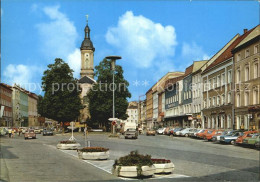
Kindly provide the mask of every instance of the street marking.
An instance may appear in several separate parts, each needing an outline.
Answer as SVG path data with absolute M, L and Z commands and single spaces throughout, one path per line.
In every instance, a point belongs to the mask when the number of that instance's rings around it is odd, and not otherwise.
M 101 160 L 97 161 L 91 160 L 82 160 L 82 161 L 87 163 L 110 174 L 112 174 L 112 167 L 114 163 L 114 160 Z M 174 173 L 170 174 L 164 175 L 166 174 L 159 175 L 155 175 L 151 178 L 148 179 L 156 179 L 171 178 L 182 178 L 191 177 L 189 176 L 178 174 L 172 174 Z M 78 154 L 76 150 L 62 150 L 55 148 L 57 147 L 52 145 L 42 144 L 55 149 L 56 149 L 62 152 L 70 155 L 74 157 L 78 158 Z M 131 178 L 117 177 L 124 180 L 136 180 L 136 178 Z

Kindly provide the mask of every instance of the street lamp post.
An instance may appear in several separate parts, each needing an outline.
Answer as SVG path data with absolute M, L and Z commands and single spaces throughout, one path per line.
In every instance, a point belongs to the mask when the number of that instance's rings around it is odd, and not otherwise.
M 120 57 L 122 56 L 107 56 L 106 59 L 110 59 L 111 60 L 111 64 L 113 76 L 113 118 L 115 118 L 115 88 L 114 77 L 115 65 L 115 61 L 122 58 Z M 115 127 L 113 124 L 113 135 L 115 132 Z

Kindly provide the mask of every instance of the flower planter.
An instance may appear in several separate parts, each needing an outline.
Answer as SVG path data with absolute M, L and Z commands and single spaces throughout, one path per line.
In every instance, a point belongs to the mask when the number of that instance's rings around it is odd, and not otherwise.
M 175 166 L 174 165 L 171 161 L 170 163 L 155 164 L 154 165 L 155 169 L 156 168 L 155 172 L 156 174 L 163 173 L 172 173 L 174 169 Z
M 80 148 L 80 144 L 78 143 L 68 143 L 70 144 L 59 143 L 58 145 L 57 143 L 57 148 L 63 150 L 73 150 L 78 148 L 79 146 Z
M 79 150 L 78 151 L 78 155 L 80 159 L 89 160 L 104 160 L 109 158 L 109 151 L 103 152 L 83 152 Z
M 118 176 L 125 177 L 131 177 L 136 178 L 134 177 L 139 177 L 138 172 L 137 166 L 116 166 L 113 170 L 113 174 L 114 174 Z M 141 176 L 145 176 L 146 177 L 154 175 L 155 171 L 156 170 L 154 166 L 153 165 L 151 166 L 142 166 Z

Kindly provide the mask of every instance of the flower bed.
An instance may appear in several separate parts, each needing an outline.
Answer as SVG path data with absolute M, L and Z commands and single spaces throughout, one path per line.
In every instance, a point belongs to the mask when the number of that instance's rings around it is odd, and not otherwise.
M 152 160 L 154 165 L 156 169 L 155 173 L 157 174 L 160 173 L 172 173 L 174 169 L 175 166 L 174 165 L 170 160 L 162 159 L 150 159 Z
M 140 154 L 136 151 L 132 151 L 130 154 L 123 157 L 121 157 L 117 160 L 115 160 L 115 162 L 113 166 L 113 174 L 124 177 L 143 177 L 152 176 L 155 172 L 155 168 L 151 159 L 151 156 L 149 155 L 142 155 Z
M 96 147 L 86 147 L 78 150 L 78 154 L 79 158 L 87 160 L 101 160 L 108 159 L 109 157 L 109 150 L 108 148 Z
M 80 144 L 75 141 L 65 140 L 67 141 L 60 141 L 58 145 L 57 143 L 57 147 L 58 149 L 67 150 L 71 150 L 76 149 L 81 146 L 80 145 Z

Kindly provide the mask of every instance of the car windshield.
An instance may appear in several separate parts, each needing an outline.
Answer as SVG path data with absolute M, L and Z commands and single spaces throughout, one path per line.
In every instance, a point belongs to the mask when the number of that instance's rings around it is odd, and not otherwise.
M 208 131 L 208 134 L 210 134 L 214 131 Z
M 253 138 L 257 138 L 259 135 L 260 134 L 255 134 L 251 137 Z
M 35 131 L 33 130 L 29 130 L 29 133 L 33 133 Z

